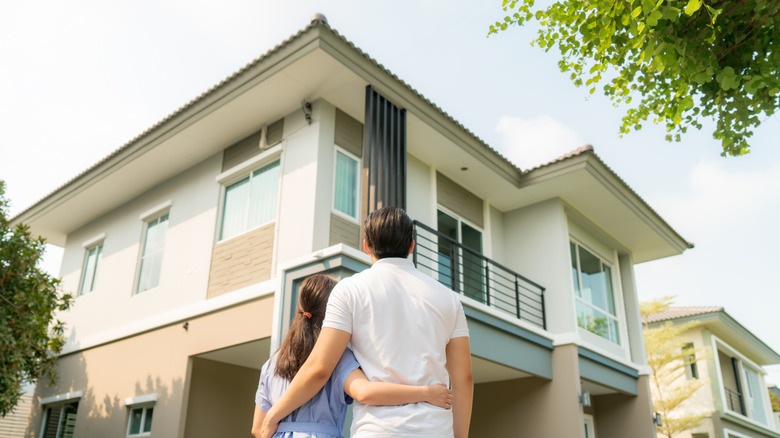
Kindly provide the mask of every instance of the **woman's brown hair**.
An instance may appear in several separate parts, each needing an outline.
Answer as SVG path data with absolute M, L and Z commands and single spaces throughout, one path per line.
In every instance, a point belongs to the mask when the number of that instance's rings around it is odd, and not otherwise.
M 329 296 L 337 281 L 332 277 L 321 274 L 316 274 L 304 279 L 299 292 L 296 314 L 292 322 L 288 333 L 278 350 L 275 374 L 287 380 L 292 380 L 311 352 L 318 337 L 325 314 L 326 307 Z

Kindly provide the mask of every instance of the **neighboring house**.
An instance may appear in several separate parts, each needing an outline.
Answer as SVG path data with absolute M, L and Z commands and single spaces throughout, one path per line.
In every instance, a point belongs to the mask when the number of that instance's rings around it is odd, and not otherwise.
M 297 288 L 304 277 L 321 271 L 343 278 L 368 267 L 371 261 L 360 249 L 360 225 L 367 212 L 383 205 L 403 206 L 416 222 L 417 249 L 412 256 L 419 268 L 460 292 L 470 329 L 476 387 L 471 436 L 527 436 L 537 438 L 652 438 L 655 434 L 633 264 L 680 254 L 690 246 L 587 146 L 538 168 L 522 171 L 319 19 L 185 106 L 14 218 L 63 248 L 62 287 L 78 295 L 72 308 L 61 315 L 70 331 L 59 361 L 57 385 L 37 387 L 28 436 L 41 438 L 121 436 L 188 437 L 247 436 L 250 427 L 259 368 L 283 336 L 293 314 Z
M 771 409 L 773 410 L 772 415 L 775 420 L 776 428 L 778 430 L 780 430 L 780 410 Z M 774 394 L 779 400 L 780 398 L 780 388 L 772 384 L 769 388 L 769 392 Z
M 704 379 L 707 383 L 679 407 L 694 413 L 709 413 L 703 424 L 690 432 L 677 435 L 681 438 L 733 438 L 780 437 L 780 429 L 773 418 L 769 394 L 764 378 L 764 366 L 780 363 L 780 355 L 740 324 L 720 307 L 672 307 L 666 311 L 649 315 L 647 320 L 651 329 L 669 321 L 676 325 L 693 321 L 699 323 L 679 336 L 684 337 L 685 346 L 691 350 L 706 351 L 706 355 L 685 368 L 685 373 L 680 379 Z

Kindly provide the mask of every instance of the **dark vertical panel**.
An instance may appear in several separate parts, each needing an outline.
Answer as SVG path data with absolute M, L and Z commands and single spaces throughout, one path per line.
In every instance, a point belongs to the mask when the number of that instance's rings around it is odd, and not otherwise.
M 366 90 L 366 102 L 363 139 L 363 166 L 364 172 L 363 179 L 363 205 L 360 212 L 365 215 L 369 212 L 385 206 L 396 206 L 405 209 L 406 199 L 406 111 L 399 108 L 368 86 Z

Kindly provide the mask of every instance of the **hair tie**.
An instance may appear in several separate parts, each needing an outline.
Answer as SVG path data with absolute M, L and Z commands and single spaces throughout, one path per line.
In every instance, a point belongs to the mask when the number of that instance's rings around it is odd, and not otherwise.
M 303 316 L 304 316 L 309 319 L 311 319 L 312 315 L 311 313 L 307 312 L 302 312 Z

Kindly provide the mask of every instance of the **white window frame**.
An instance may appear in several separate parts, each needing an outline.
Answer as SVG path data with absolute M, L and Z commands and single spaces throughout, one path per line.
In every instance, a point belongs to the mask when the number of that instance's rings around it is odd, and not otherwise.
M 484 257 L 490 259 L 489 255 L 485 253 L 485 242 L 486 238 L 484 229 L 480 227 L 447 208 L 437 203 L 436 208 L 436 216 L 434 222 L 437 225 L 433 228 L 438 232 L 438 212 L 439 210 L 453 218 L 458 222 L 457 229 L 457 236 L 455 240 L 461 245 L 463 245 L 462 238 L 462 224 L 464 223 L 480 233 L 481 237 L 481 245 L 482 247 L 479 253 Z M 464 273 L 462 269 L 458 269 L 458 280 L 461 287 L 464 283 Z M 465 295 L 462 290 L 459 293 L 465 298 L 482 305 L 484 304 Z M 485 289 L 485 294 L 489 294 L 489 291 Z
M 172 205 L 170 201 L 166 202 L 141 214 L 139 217 L 143 222 L 140 244 L 136 266 L 136 273 L 133 288 L 133 296 L 159 288 L 161 281 L 159 277 L 157 286 L 139 292 L 142 263 L 144 258 L 144 250 L 148 236 L 148 232 L 150 223 L 158 220 L 164 216 L 168 216 L 166 222 L 170 223 L 170 209 Z M 163 260 L 161 260 L 160 277 L 162 277 L 162 264 Z M 161 251 L 164 255 L 164 243 Z M 166 227 L 166 238 L 167 236 L 167 226 Z
M 332 213 L 351 222 L 358 224 L 361 223 L 359 219 L 361 214 L 360 208 L 361 198 L 361 179 L 362 159 L 349 152 L 345 149 L 337 145 L 334 145 L 334 149 L 332 167 L 332 173 L 331 208 Z M 340 153 L 355 161 L 357 165 L 356 184 L 356 192 L 355 205 L 356 217 L 352 217 L 336 209 L 335 205 L 336 197 L 336 176 L 337 154 Z
M 151 435 L 151 423 L 149 426 L 150 431 L 146 432 L 142 432 L 146 425 L 148 411 L 155 408 L 155 402 L 147 402 L 147 403 L 128 405 L 126 406 L 129 408 L 127 426 L 126 437 L 142 437 Z M 131 433 L 130 429 L 132 422 L 132 412 L 137 409 L 142 409 L 142 415 L 139 427 L 139 433 Z M 152 417 L 153 422 L 154 417 Z
M 281 199 L 283 174 L 282 176 L 283 162 L 281 154 L 283 145 L 280 144 L 227 170 L 216 177 L 216 182 L 221 185 L 219 204 L 217 225 L 215 233 L 215 242 L 218 243 L 224 242 L 243 235 L 267 225 L 278 221 Z M 277 186 L 277 202 L 275 208 L 275 213 L 271 220 L 245 230 L 227 238 L 222 238 L 227 190 L 228 187 L 247 178 L 251 178 L 254 172 L 273 163 L 278 161 L 280 174 Z
M 98 268 L 100 260 L 102 257 L 103 244 L 106 237 L 105 232 L 84 242 L 82 246 L 84 249 L 84 256 L 82 264 L 82 268 L 77 291 L 79 297 L 90 292 L 94 291 Z M 93 249 L 96 250 L 94 265 L 91 278 L 89 280 L 89 286 L 86 291 L 85 288 L 87 280 L 86 275 L 88 268 L 89 254 Z
M 594 438 L 596 437 L 595 432 L 595 423 L 594 418 L 592 415 L 588 414 L 583 414 L 584 422 L 584 427 L 589 433 L 588 434 L 588 438 Z
M 773 418 L 771 408 L 771 403 L 768 398 L 768 390 L 764 378 L 766 374 L 762 367 L 753 362 L 720 338 L 712 333 L 712 348 L 715 353 L 714 361 L 716 368 L 718 380 L 718 389 L 724 412 L 742 419 L 764 429 L 775 431 L 773 422 Z M 723 377 L 723 372 L 720 366 L 719 348 L 739 360 L 740 387 L 745 405 L 747 416 L 727 408 Z M 764 409 L 768 424 L 761 423 L 753 419 L 751 409 L 747 400 L 744 366 L 752 368 L 758 375 L 760 380 L 759 384 L 761 390 L 760 395 L 763 400 Z
M 579 276 L 572 278 L 572 294 L 574 306 L 574 313 L 575 325 L 579 331 L 587 333 L 618 347 L 624 350 L 628 347 L 627 329 L 623 310 L 622 293 L 620 286 L 619 269 L 616 269 L 617 262 L 608 259 L 588 245 L 573 235 L 569 235 L 569 244 L 567 248 L 569 255 L 571 252 L 570 245 L 572 243 L 586 250 L 596 257 L 605 265 L 609 267 L 614 306 L 616 315 L 611 315 L 607 309 L 600 309 L 576 295 L 575 285 L 582 291 L 582 285 Z M 590 307 L 615 319 L 618 325 L 618 331 L 621 341 L 617 343 L 609 339 L 592 332 L 586 328 L 579 326 L 576 308 L 577 301 L 581 302 L 585 305 Z M 571 262 L 576 262 L 578 271 L 581 272 L 581 268 L 579 260 L 579 251 L 577 251 L 577 260 Z M 571 265 L 569 269 L 571 273 Z
M 43 410 L 42 419 L 40 425 L 39 438 L 43 438 L 45 436 L 46 426 L 49 418 L 49 409 L 58 406 L 64 406 L 69 404 L 78 403 L 83 396 L 83 391 L 74 391 L 74 392 L 62 394 L 40 399 L 40 405 Z M 58 422 L 58 427 L 55 436 L 59 437 L 62 430 L 62 423 L 64 419 L 61 413 Z

